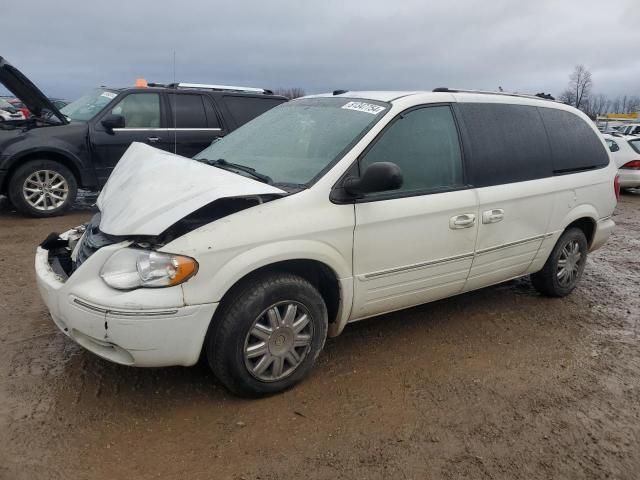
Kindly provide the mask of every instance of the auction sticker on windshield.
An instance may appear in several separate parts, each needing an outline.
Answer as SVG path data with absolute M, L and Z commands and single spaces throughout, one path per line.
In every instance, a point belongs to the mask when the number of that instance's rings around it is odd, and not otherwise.
M 118 95 L 115 93 L 106 91 L 102 93 L 101 96 L 106 97 L 110 99 L 112 99 L 116 97 Z
M 385 109 L 385 107 L 377 105 L 364 102 L 356 102 L 352 101 L 342 106 L 342 109 L 347 109 L 352 110 L 359 111 L 376 115 Z

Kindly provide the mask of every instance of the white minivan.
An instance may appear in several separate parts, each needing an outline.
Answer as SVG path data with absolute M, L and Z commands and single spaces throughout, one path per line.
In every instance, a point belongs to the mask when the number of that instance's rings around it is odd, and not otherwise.
M 442 89 L 431 92 L 344 92 L 306 97 L 276 107 L 208 147 L 193 160 L 140 144 L 133 144 L 119 162 L 98 199 L 99 213 L 87 224 L 47 238 L 37 250 L 35 262 L 39 289 L 56 325 L 69 337 L 95 354 L 119 364 L 138 366 L 193 365 L 204 355 L 219 380 L 236 394 L 255 396 L 282 391 L 308 375 L 328 336 L 339 335 L 347 323 L 451 296 L 530 274 L 534 287 L 544 295 L 560 297 L 570 294 L 582 276 L 588 253 L 604 244 L 615 225 L 611 218 L 620 190 L 606 144 L 588 117 L 572 107 L 533 97 Z

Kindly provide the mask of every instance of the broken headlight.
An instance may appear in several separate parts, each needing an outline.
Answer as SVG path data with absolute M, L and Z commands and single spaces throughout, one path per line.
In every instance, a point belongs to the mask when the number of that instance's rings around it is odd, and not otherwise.
M 153 288 L 174 286 L 186 281 L 197 273 L 198 267 L 197 261 L 187 256 L 176 255 L 149 250 L 125 248 L 117 251 L 107 260 L 100 272 L 100 276 L 110 287 L 122 290 L 129 290 L 141 287 Z

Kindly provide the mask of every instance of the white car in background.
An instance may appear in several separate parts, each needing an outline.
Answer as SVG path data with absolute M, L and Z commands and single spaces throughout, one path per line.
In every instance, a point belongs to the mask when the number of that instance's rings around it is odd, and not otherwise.
M 640 124 L 636 123 L 632 123 L 634 124 L 629 124 L 618 127 L 617 130 L 621 133 L 625 135 L 635 135 L 640 134 Z
M 18 121 L 25 120 L 25 117 L 23 113 L 4 99 L 0 98 L 0 122 L 14 121 Z
M 603 135 L 611 153 L 613 159 L 619 169 L 619 181 L 621 189 L 640 188 L 640 137 L 630 136 L 622 136 L 605 134 Z

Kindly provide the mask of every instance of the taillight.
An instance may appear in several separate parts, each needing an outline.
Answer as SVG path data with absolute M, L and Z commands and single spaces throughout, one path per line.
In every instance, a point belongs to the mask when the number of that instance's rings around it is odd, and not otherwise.
M 614 191 L 616 198 L 617 201 L 619 201 L 620 197 L 620 184 L 619 175 L 616 175 L 614 181 Z
M 624 164 L 621 168 L 626 169 L 632 169 L 636 170 L 640 169 L 640 160 L 634 160 Z

